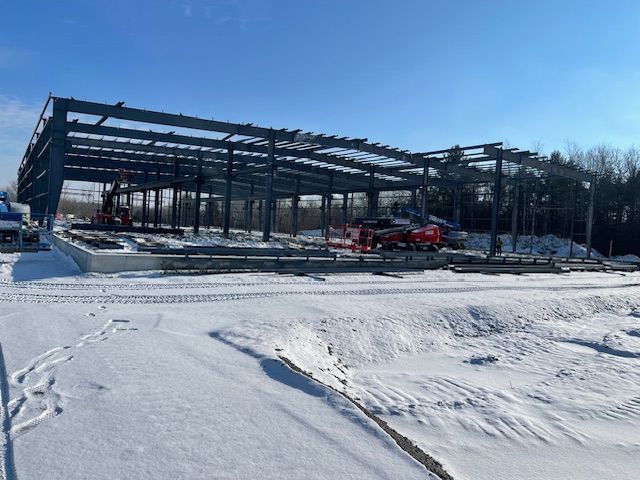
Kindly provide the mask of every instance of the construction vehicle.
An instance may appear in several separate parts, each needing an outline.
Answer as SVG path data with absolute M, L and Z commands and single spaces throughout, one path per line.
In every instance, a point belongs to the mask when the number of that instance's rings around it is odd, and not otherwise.
M 53 216 L 31 215 L 30 209 L 29 205 L 9 201 L 9 195 L 5 192 L 0 192 L 0 251 L 5 252 L 35 251 L 49 249 L 51 245 L 41 243 L 41 236 L 50 236 L 53 228 Z M 42 227 L 37 223 L 42 222 Z
M 464 249 L 464 242 L 468 237 L 468 232 L 462 231 L 460 223 L 458 223 L 428 214 L 423 216 L 421 211 L 419 210 L 405 205 L 405 206 L 400 207 L 400 213 L 418 219 L 419 222 L 423 224 L 429 224 L 438 226 L 440 229 L 443 243 L 447 246 L 456 249 Z
M 132 224 L 131 211 L 129 206 L 118 206 L 114 208 L 114 201 L 117 191 L 120 186 L 120 182 L 118 180 L 114 180 L 109 190 L 102 193 L 103 200 L 101 208 L 92 219 L 92 224 L 113 225 L 123 225 L 128 226 Z
M 8 196 L 7 192 L 0 192 L 0 242 L 4 245 L 14 244 L 17 243 L 22 225 L 22 214 L 17 212 L 12 211 L 11 203 Z
M 431 215 L 422 216 L 420 211 L 407 206 L 400 207 L 394 206 L 396 215 L 388 217 L 366 217 L 356 218 L 355 225 L 333 226 L 327 245 L 336 248 L 344 248 L 360 252 L 369 252 L 379 247 L 385 250 L 394 250 L 399 249 L 436 251 L 446 246 L 457 249 L 464 248 L 463 241 L 467 238 L 468 234 L 462 231 L 459 224 Z
M 327 247 L 348 249 L 354 252 L 368 253 L 379 247 L 385 250 L 405 249 L 410 250 L 435 250 L 444 245 L 439 227 L 435 225 L 403 224 L 380 229 L 379 224 L 372 219 L 368 219 L 369 223 L 353 225 L 340 225 L 331 227 Z M 381 223 L 388 224 L 385 218 Z
M 403 249 L 410 250 L 425 250 L 436 251 L 445 245 L 442 236 L 441 230 L 437 225 L 431 224 L 422 225 L 416 224 L 404 225 L 375 231 L 374 238 L 374 242 L 380 245 L 382 249 L 389 250 Z
M 374 245 L 373 239 L 374 237 L 374 230 L 366 227 L 358 226 L 352 226 L 346 225 L 331 226 L 329 230 L 329 237 L 326 243 L 328 247 L 336 248 L 347 249 L 353 252 L 368 253 L 373 249 Z

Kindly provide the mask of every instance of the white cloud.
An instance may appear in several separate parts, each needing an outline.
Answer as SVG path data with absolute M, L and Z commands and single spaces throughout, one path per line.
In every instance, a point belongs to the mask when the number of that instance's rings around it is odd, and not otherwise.
M 0 184 L 4 184 L 14 179 L 19 165 L 43 105 L 34 103 L 26 103 L 16 98 L 0 94 Z

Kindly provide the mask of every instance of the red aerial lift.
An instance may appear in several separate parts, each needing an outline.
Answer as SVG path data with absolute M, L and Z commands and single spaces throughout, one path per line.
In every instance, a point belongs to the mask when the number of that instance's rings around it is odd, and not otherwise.
M 418 220 L 416 221 L 402 216 L 372 217 L 356 218 L 355 225 L 346 225 L 333 228 L 327 245 L 336 248 L 346 248 L 354 251 L 369 252 L 379 247 L 385 250 L 419 250 L 436 251 L 446 246 L 456 249 L 464 248 L 463 242 L 468 234 L 462 231 L 459 224 L 430 215 L 423 216 L 418 210 L 406 206 L 397 208 L 400 214 L 405 214 Z

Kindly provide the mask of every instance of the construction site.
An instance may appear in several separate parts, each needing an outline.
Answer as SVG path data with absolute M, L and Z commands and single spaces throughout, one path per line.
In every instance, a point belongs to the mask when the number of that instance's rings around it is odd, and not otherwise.
M 554 163 L 536 153 L 505 146 L 500 142 L 416 152 L 355 138 L 265 127 L 127 107 L 123 101 L 112 105 L 68 98 L 48 96 L 19 168 L 15 212 L 4 212 L 4 251 L 36 251 L 54 244 L 73 258 L 83 270 L 105 273 L 132 270 L 182 270 L 216 272 L 264 271 L 293 273 L 384 272 L 446 268 L 491 272 L 559 272 L 574 269 L 634 269 L 637 265 L 610 261 L 601 255 L 592 255 L 592 228 L 597 175 L 585 169 Z M 542 253 L 534 251 L 535 235 L 553 233 L 536 225 L 552 215 L 563 217 L 567 246 Z M 62 215 L 60 204 L 67 197 L 91 207 L 92 214 L 83 218 Z M 553 188 L 570 192 L 570 202 L 548 204 Z M 486 248 L 468 248 L 469 234 L 486 236 Z M 7 216 L 25 215 L 24 222 Z M 19 204 L 26 213 L 17 213 Z

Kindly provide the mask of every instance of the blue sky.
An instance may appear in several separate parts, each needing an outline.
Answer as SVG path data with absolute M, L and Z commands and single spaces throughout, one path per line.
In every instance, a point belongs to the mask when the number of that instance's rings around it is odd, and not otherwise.
M 500 140 L 525 149 L 541 144 L 546 153 L 570 140 L 587 147 L 601 142 L 623 147 L 640 143 L 640 1 L 477 1 L 217 0 L 95 0 L 38 1 L 0 0 L 0 185 L 13 178 L 43 102 L 50 90 L 56 95 L 110 102 L 125 100 L 127 105 L 264 125 L 359 137 L 417 151 Z

